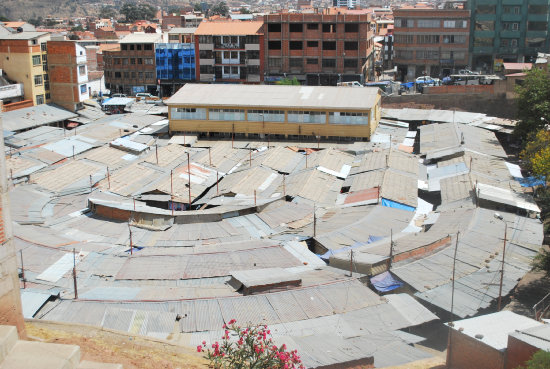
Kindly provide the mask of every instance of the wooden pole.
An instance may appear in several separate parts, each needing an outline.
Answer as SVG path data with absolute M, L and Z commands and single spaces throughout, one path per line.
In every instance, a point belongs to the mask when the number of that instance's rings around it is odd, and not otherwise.
M 504 239 L 503 244 L 502 262 L 499 288 L 498 309 L 499 312 L 501 309 L 502 292 L 503 282 L 504 271 L 505 259 L 506 244 L 507 230 L 507 224 L 505 220 L 502 221 L 505 223 Z
M 389 253 L 388 266 L 387 270 L 389 271 L 390 270 L 392 265 L 393 251 L 393 231 L 394 230 L 390 229 L 390 249 Z
M 249 167 L 253 166 L 252 165 L 252 160 L 251 156 L 252 150 L 249 150 Z
M 313 216 L 313 235 L 315 238 L 316 234 L 316 208 L 314 203 Z
M 447 357 L 446 361 L 450 368 L 451 366 L 452 355 L 451 357 L 452 346 L 451 344 L 452 330 L 454 325 L 453 321 L 454 301 L 455 279 L 456 257 L 457 256 L 458 242 L 460 232 L 458 230 L 456 240 L 453 260 L 452 281 L 451 303 L 450 314 L 450 318 L 448 336 Z
M 72 149 L 72 157 L 74 161 L 75 155 L 75 147 L 73 144 Z
M 107 169 L 107 173 L 108 185 L 108 189 L 110 189 L 110 174 L 108 166 Z
M 190 164 L 190 155 L 188 151 L 187 155 L 188 165 L 187 171 L 188 169 L 188 180 L 189 184 L 188 188 L 189 202 L 189 210 L 191 207 L 191 181 Z
M 156 163 L 158 166 L 158 145 L 159 144 L 155 145 L 156 147 L 156 151 L 155 149 L 156 155 Z
M 90 182 L 90 189 L 92 193 L 93 190 L 92 175 L 89 176 Z
M 73 274 L 74 292 L 74 299 L 78 299 L 77 281 L 76 272 L 76 252 L 74 248 L 73 249 Z
M 24 250 L 20 250 L 21 267 L 22 273 L 23 289 L 27 288 L 26 287 L 25 271 L 24 269 L 23 256 L 22 251 Z
M 220 172 L 216 171 L 217 179 L 216 183 L 217 191 L 217 195 L 219 195 L 219 173 Z
M 130 222 L 128 222 L 129 234 L 130 250 L 131 255 L 133 255 L 133 244 L 132 233 L 131 229 Z
M 173 193 L 173 170 L 171 170 L 170 176 L 171 194 L 171 201 L 172 215 L 174 215 L 174 210 Z

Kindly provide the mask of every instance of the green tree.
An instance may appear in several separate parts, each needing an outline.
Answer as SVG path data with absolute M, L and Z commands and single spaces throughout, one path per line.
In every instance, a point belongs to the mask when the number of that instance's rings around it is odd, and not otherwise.
M 40 16 L 36 18 L 32 18 L 28 20 L 28 23 L 34 25 L 34 26 L 38 26 L 42 25 L 43 21 L 43 18 Z
M 526 362 L 526 366 L 517 368 L 518 369 L 546 369 L 550 368 L 550 352 L 542 350 L 539 350 L 534 354 L 530 360 Z
M 141 17 L 140 19 L 148 20 L 150 21 L 155 19 L 157 14 L 157 8 L 149 4 L 141 3 L 138 5 L 138 9 L 140 13 Z
M 175 6 L 171 6 L 168 10 L 168 14 L 172 14 L 181 15 L 181 11 L 179 7 Z
M 516 91 L 518 94 L 517 104 L 518 102 L 518 123 L 514 130 L 514 134 L 525 142 L 531 134 L 543 128 L 550 123 L 550 77 L 545 71 L 534 68 L 528 72 L 524 83 L 517 86 Z
M 194 11 L 201 12 L 203 11 L 202 6 L 200 3 L 194 3 L 193 6 Z
M 227 5 L 224 1 L 220 1 L 210 8 L 210 13 L 216 15 L 227 16 L 228 12 L 229 14 L 229 9 Z
M 239 9 L 239 12 L 242 14 L 251 14 L 250 10 L 248 8 L 242 7 Z
M 550 132 L 545 129 L 541 129 L 533 133 L 529 134 L 528 142 L 526 143 L 524 148 L 520 153 L 520 157 L 523 161 L 524 168 L 527 169 L 537 176 L 548 176 L 550 173 Z
M 300 85 L 300 83 L 295 76 L 292 79 L 288 78 L 284 78 L 276 82 L 277 85 Z
M 153 20 L 156 16 L 157 9 L 153 6 L 149 4 L 142 4 L 136 5 L 132 3 L 124 3 L 120 10 L 120 14 L 124 15 L 127 22 L 134 22 L 138 20 Z
M 550 275 L 550 252 L 546 249 L 541 249 L 540 251 L 535 257 L 532 262 L 532 266 L 534 270 L 546 272 L 546 274 Z M 550 369 L 550 366 L 545 367 Z
M 99 17 L 103 19 L 108 19 L 115 18 L 117 14 L 116 10 L 111 6 L 103 6 L 100 11 Z

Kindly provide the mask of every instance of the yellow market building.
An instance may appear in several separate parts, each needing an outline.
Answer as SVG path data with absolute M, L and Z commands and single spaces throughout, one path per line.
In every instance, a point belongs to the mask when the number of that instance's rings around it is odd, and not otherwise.
M 310 86 L 248 85 L 222 84 L 187 84 L 165 102 L 169 108 L 169 133 L 188 132 L 225 135 L 242 134 L 252 137 L 267 135 L 283 138 L 321 137 L 331 139 L 346 137 L 361 139 L 369 139 L 379 123 L 381 112 L 381 96 L 378 88 L 362 88 Z

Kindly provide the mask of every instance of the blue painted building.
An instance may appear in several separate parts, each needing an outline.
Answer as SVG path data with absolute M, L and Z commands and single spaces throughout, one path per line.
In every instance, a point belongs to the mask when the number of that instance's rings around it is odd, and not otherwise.
M 161 86 L 162 96 L 170 96 L 186 83 L 195 80 L 195 48 L 193 43 L 160 43 L 155 45 L 156 65 L 156 74 Z

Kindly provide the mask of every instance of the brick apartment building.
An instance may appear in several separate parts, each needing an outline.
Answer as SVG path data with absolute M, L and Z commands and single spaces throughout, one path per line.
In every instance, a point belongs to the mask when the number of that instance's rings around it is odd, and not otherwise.
M 264 77 L 263 68 L 263 22 L 251 21 L 212 21 L 201 23 L 195 32 L 195 50 L 199 50 L 196 66 L 196 80 L 202 82 L 227 82 L 258 83 L 262 82 Z
M 47 45 L 48 49 L 48 58 L 50 82 L 51 100 L 58 105 L 73 112 L 83 108 L 83 101 L 89 98 L 88 79 L 87 53 L 85 48 L 72 41 L 66 40 L 62 41 L 48 41 Z
M 123 38 L 120 42 L 120 51 L 103 51 L 103 58 L 105 74 L 106 86 L 113 93 L 124 93 L 128 95 L 134 95 L 140 92 L 157 93 L 157 86 L 155 60 L 155 44 L 163 42 L 162 34 L 152 33 L 148 34 L 142 33 L 133 33 Z
M 373 76 L 374 56 L 373 31 L 371 27 L 371 14 L 346 14 L 346 9 L 339 9 L 335 14 L 295 14 L 285 13 L 264 15 L 264 31 L 266 68 L 266 81 L 275 80 L 282 77 L 295 78 L 308 85 L 335 85 L 339 82 L 350 81 L 357 81 L 364 82 Z
M 395 9 L 394 14 L 394 64 L 397 65 L 399 78 L 408 81 L 413 81 L 416 77 L 424 75 L 438 77 L 452 74 L 468 66 L 469 52 L 469 33 L 470 11 L 458 9 Z

